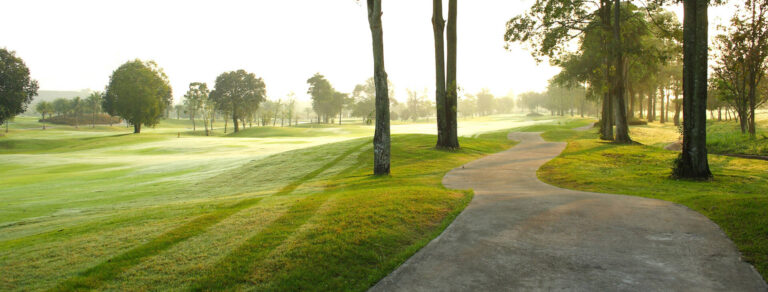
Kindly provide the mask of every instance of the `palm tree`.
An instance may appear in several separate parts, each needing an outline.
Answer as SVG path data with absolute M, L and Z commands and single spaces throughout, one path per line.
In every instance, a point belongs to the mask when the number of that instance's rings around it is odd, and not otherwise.
M 79 124 L 78 119 L 80 114 L 81 114 L 83 107 L 83 103 L 82 99 L 78 96 L 73 99 L 71 103 L 71 108 L 73 112 L 75 119 L 75 126 L 77 129 Z
M 36 106 L 36 111 L 42 115 L 41 123 L 43 124 L 42 129 L 44 130 L 46 129 L 44 120 L 45 120 L 46 113 L 50 118 L 51 113 L 54 111 L 52 103 L 45 101 L 40 101 Z

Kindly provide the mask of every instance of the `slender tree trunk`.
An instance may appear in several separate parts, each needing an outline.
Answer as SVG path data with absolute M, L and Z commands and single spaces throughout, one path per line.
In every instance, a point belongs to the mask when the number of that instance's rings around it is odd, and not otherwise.
M 661 102 L 660 113 L 660 117 L 659 119 L 660 123 L 664 124 L 666 122 L 665 115 L 665 103 L 664 99 L 665 95 L 665 92 L 663 88 L 664 87 L 660 88 L 659 89 L 660 96 Z
M 647 116 L 647 120 L 649 123 L 654 121 L 655 117 L 654 116 L 655 111 L 654 104 L 656 88 L 652 85 L 649 92 L 648 93 L 648 99 Z
M 707 9 L 708 1 L 704 0 L 683 0 L 684 11 L 683 36 L 683 142 L 681 155 L 675 160 L 673 175 L 678 178 L 697 179 L 710 179 L 712 175 L 708 163 L 706 144 L 706 120 L 708 53 L 708 26 Z
M 228 119 L 225 114 L 224 116 L 223 114 L 223 118 L 225 122 L 224 134 L 228 133 L 227 132 L 228 124 Z
M 614 107 L 616 130 L 616 134 L 615 141 L 619 143 L 632 143 L 629 133 L 626 110 L 627 110 L 626 103 L 624 96 L 625 92 L 625 75 L 623 55 L 623 44 L 620 37 L 620 13 L 621 9 L 620 4 L 620 0 L 614 0 L 614 23 L 613 30 L 615 57 L 616 74 L 615 78 L 614 91 L 615 102 Z
M 679 97 L 679 93 L 677 92 L 675 92 L 675 107 L 674 124 L 675 126 L 679 126 L 680 124 L 680 115 L 681 107 Z
M 445 144 L 440 145 L 444 148 L 457 149 L 460 147 L 458 139 L 457 128 L 457 102 L 458 94 L 457 71 L 457 0 L 448 0 L 448 20 L 446 29 L 447 45 L 447 55 L 446 86 L 447 84 L 445 105 L 446 113 L 446 125 L 447 135 L 444 140 Z
M 756 98 L 756 90 L 757 86 L 756 81 L 754 75 L 753 71 L 749 83 L 749 94 L 748 92 L 749 110 L 748 131 L 751 138 L 756 138 L 755 118 Z
M 629 105 L 628 118 L 634 118 L 635 107 L 635 103 L 636 99 L 635 97 L 634 90 L 630 87 L 629 89 L 628 87 L 629 97 Z
M 644 113 L 643 115 L 644 110 L 642 96 L 642 90 L 638 95 L 639 114 L 639 118 L 642 119 L 644 118 Z
M 437 143 L 436 147 L 441 148 L 447 144 L 449 132 L 448 127 L 446 96 L 445 55 L 444 38 L 445 21 L 443 18 L 442 0 L 433 0 L 433 14 L 432 19 L 434 43 L 435 47 L 436 89 L 436 116 L 438 132 Z
M 669 122 L 669 91 L 668 89 L 666 93 L 663 97 L 667 100 L 664 106 L 664 120 L 668 122 Z
M 368 19 L 372 37 L 372 41 L 374 64 L 374 80 L 376 95 L 375 101 L 376 113 L 376 121 L 373 145 L 374 151 L 374 175 L 388 175 L 390 172 L 390 124 L 389 101 L 387 79 L 387 74 L 385 70 L 384 61 L 383 31 L 381 19 L 381 0 L 367 0 Z

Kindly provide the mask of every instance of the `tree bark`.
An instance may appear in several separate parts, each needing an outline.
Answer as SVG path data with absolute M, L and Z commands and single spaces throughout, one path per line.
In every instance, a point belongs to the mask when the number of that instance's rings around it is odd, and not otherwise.
M 675 92 L 675 107 L 674 124 L 675 126 L 679 126 L 680 124 L 680 112 L 681 110 L 680 106 L 679 93 L 677 92 Z
M 708 29 L 707 8 L 708 2 L 704 0 L 683 0 L 684 11 L 683 32 L 683 138 L 682 152 L 679 157 L 675 160 L 673 172 L 673 176 L 679 178 L 704 180 L 711 179 L 712 175 L 708 163 L 706 144 L 706 118 L 708 54 Z
M 234 133 L 237 133 L 239 130 L 238 118 L 237 117 L 233 110 L 232 118 L 233 122 L 234 129 Z
M 433 14 L 432 19 L 434 43 L 435 47 L 436 91 L 436 118 L 438 131 L 437 138 L 437 143 L 436 147 L 441 148 L 447 144 L 449 132 L 448 127 L 446 96 L 445 55 L 444 38 L 445 21 L 443 18 L 442 0 L 433 0 Z
M 615 60 L 616 71 L 615 72 L 614 94 L 615 102 L 614 107 L 616 130 L 616 135 L 614 141 L 620 143 L 632 143 L 629 133 L 626 110 L 627 110 L 625 96 L 625 75 L 622 43 L 620 37 L 620 13 L 621 9 L 620 4 L 620 0 L 614 0 L 614 24 L 613 29 Z
M 659 120 L 661 124 L 664 124 L 666 122 L 665 117 L 665 103 L 664 99 L 665 97 L 665 93 L 663 87 L 659 89 L 660 97 L 661 101 L 660 116 Z
M 612 100 L 606 92 L 603 96 L 602 109 L 600 122 L 600 139 L 605 140 L 613 140 L 613 124 L 611 111 L 612 105 Z
M 390 172 L 390 122 L 389 103 L 387 79 L 384 63 L 383 31 L 381 19 L 381 0 L 367 0 L 368 19 L 372 37 L 372 41 L 374 65 L 374 80 L 376 96 L 375 98 L 376 116 L 376 121 L 373 145 L 374 151 L 374 175 L 388 175 Z
M 654 104 L 656 88 L 652 85 L 648 93 L 648 106 L 646 111 L 647 113 L 647 120 L 649 123 L 654 121 L 655 119 L 655 109 Z
M 135 134 L 139 134 L 141 130 L 141 124 L 139 123 L 134 123 L 134 132 Z
M 448 0 L 449 4 L 448 11 L 448 20 L 446 29 L 447 45 L 447 58 L 446 83 L 447 87 L 446 92 L 446 103 L 445 101 L 447 134 L 445 144 L 439 146 L 443 148 L 456 149 L 460 148 L 457 132 L 457 100 L 458 96 L 457 69 L 457 0 Z

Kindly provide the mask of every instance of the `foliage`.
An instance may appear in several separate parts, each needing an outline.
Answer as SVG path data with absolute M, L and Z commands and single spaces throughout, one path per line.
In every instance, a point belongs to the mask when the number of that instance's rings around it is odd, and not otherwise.
M 754 138 L 755 133 L 754 111 L 768 100 L 768 95 L 758 90 L 768 69 L 767 59 L 768 54 L 768 0 L 746 0 L 743 8 L 736 12 L 732 19 L 729 27 L 721 27 L 726 33 L 715 37 L 715 46 L 718 52 L 717 59 L 717 64 L 714 68 L 713 80 L 714 88 L 718 96 L 731 105 L 738 112 L 742 133 L 749 132 Z
M 36 80 L 31 79 L 29 70 L 22 59 L 16 56 L 14 51 L 9 51 L 4 48 L 0 48 L 0 124 L 11 118 L 26 111 L 27 106 L 37 94 L 39 86 Z
M 222 73 L 216 78 L 215 89 L 210 92 L 210 98 L 216 105 L 217 109 L 230 115 L 234 123 L 236 132 L 239 130 L 238 125 L 238 121 L 257 111 L 261 103 L 266 100 L 266 86 L 262 78 L 256 78 L 255 74 L 240 70 Z
M 105 112 L 111 115 L 121 117 L 134 126 L 134 133 L 140 133 L 141 125 L 150 126 L 156 125 L 172 98 L 172 91 L 167 76 L 160 67 L 153 61 L 145 62 L 137 59 L 125 63 L 113 72 L 105 94 L 102 106 Z
M 191 82 L 189 86 L 188 90 L 184 96 L 184 100 L 183 102 L 189 114 L 190 119 L 193 121 L 193 132 L 196 128 L 195 121 L 198 112 L 202 111 L 202 115 L 204 119 L 206 126 L 206 133 L 207 131 L 207 125 L 208 115 L 206 111 L 209 107 L 206 103 L 209 103 L 209 91 L 206 83 L 196 82 Z
M 307 80 L 309 87 L 307 93 L 312 97 L 312 107 L 319 117 L 322 117 L 324 122 L 328 122 L 330 118 L 338 114 L 340 110 L 340 102 L 336 99 L 340 96 L 335 94 L 336 90 L 331 85 L 329 81 L 324 76 L 319 73 L 317 73 Z
M 67 114 L 63 115 L 59 115 L 46 118 L 40 121 L 54 124 L 75 126 L 81 123 L 86 116 L 82 115 L 76 116 L 73 114 Z M 102 125 L 119 123 L 121 120 L 119 117 L 111 116 L 107 114 L 92 114 L 91 118 L 91 122 L 96 125 Z

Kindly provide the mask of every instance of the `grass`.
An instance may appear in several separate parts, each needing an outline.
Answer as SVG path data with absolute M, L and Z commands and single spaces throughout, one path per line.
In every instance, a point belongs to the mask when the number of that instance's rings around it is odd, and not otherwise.
M 631 133 L 641 133 L 632 138 L 656 146 L 642 145 L 621 146 L 598 140 L 595 131 L 577 133 L 573 131 L 568 135 L 559 135 L 568 141 L 568 146 L 561 155 L 542 166 L 538 172 L 539 179 L 559 187 L 595 192 L 631 195 L 666 200 L 684 205 L 706 216 L 719 225 L 735 243 L 746 261 L 754 265 L 764 278 L 768 278 L 768 201 L 768 162 L 715 155 L 710 155 L 709 160 L 714 179 L 708 182 L 696 182 L 670 179 L 672 161 L 679 153 L 658 148 L 658 139 L 645 127 L 634 127 Z M 552 137 L 549 131 L 543 136 Z
M 764 127 L 759 127 L 755 138 L 751 138 L 748 134 L 741 134 L 738 123 L 732 122 L 721 122 L 709 121 L 707 131 L 707 147 L 710 153 L 768 156 L 768 133 L 764 131 Z
M 512 146 L 503 130 L 461 139 L 463 149 L 454 152 L 433 150 L 435 136 L 419 134 L 394 135 L 392 145 L 392 177 L 371 177 L 372 151 L 369 138 L 354 139 L 356 133 L 337 138 L 338 133 L 358 126 L 316 130 L 333 132 L 335 136 L 328 137 L 282 129 L 247 129 L 242 137 L 176 137 L 176 125 L 136 135 L 63 128 L 42 131 L 17 129 L 0 140 L 4 145 L 0 167 L 0 249 L 0 290 L 188 290 L 228 289 L 235 290 L 365 290 L 440 233 L 469 202 L 472 192 L 446 189 L 440 183 L 445 172 L 464 163 Z

